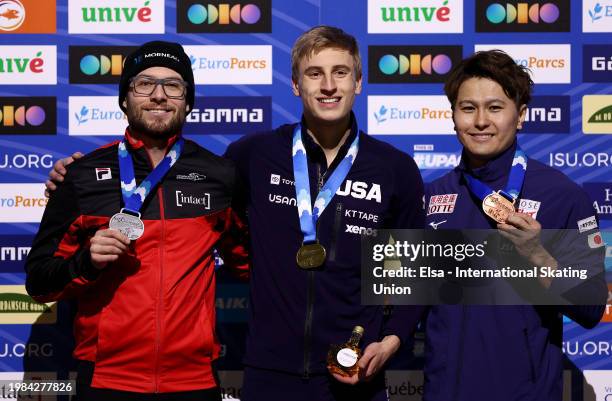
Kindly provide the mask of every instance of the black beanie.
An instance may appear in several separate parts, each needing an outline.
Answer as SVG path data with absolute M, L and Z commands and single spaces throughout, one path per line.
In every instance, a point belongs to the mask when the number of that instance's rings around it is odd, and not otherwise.
M 186 101 L 189 106 L 189 110 L 193 110 L 195 88 L 193 72 L 191 66 L 191 61 L 180 44 L 176 43 L 161 41 L 152 41 L 144 44 L 129 55 L 125 59 L 119 86 L 119 104 L 121 109 L 125 112 L 126 110 L 123 105 L 129 86 L 129 80 L 145 69 L 156 66 L 169 68 L 180 74 L 183 79 L 188 84 L 186 92 Z

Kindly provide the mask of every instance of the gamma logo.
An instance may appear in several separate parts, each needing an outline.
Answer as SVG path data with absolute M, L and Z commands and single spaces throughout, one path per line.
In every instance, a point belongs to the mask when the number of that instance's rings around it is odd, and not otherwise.
M 369 46 L 368 52 L 369 56 L 369 83 L 434 83 L 443 82 L 453 66 L 462 59 L 462 46 Z
M 608 83 L 612 81 L 612 45 L 583 45 L 583 82 L 601 82 Z
M 22 135 L 27 134 L 52 135 L 56 135 L 56 98 L 52 97 L 0 97 L 0 135 Z
M 582 116 L 583 128 L 583 132 L 586 134 L 612 134 L 612 95 L 585 95 L 582 100 L 583 118 Z
M 271 33 L 271 0 L 209 0 L 177 0 L 177 32 L 182 33 Z
M 509 1 L 479 0 L 476 4 L 476 32 L 570 32 L 570 0 L 542 1 Z
M 56 0 L 0 0 L 0 33 L 56 33 Z
M 69 82 L 81 84 L 110 84 L 119 82 L 125 59 L 137 47 L 129 46 L 69 46 Z

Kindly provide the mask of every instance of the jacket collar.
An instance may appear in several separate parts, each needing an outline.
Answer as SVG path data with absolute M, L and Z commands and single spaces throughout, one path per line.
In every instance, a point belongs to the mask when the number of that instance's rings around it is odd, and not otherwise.
M 302 141 L 306 149 L 308 156 L 324 161 L 324 165 L 327 165 L 325 155 L 322 149 L 306 131 L 306 129 L 302 129 Z M 351 118 L 350 122 L 351 128 L 351 132 L 344 143 L 339 150 L 332 164 L 333 167 L 338 164 L 346 154 L 352 143 L 358 133 L 358 129 L 355 116 L 351 110 Z M 307 128 L 305 119 L 302 116 L 301 125 L 303 128 Z
M 516 138 L 511 146 L 500 154 L 487 162 L 484 166 L 474 169 L 469 168 L 467 164 L 465 149 L 463 150 L 460 164 L 458 166 L 458 170 L 462 173 L 470 174 L 472 176 L 485 183 L 493 183 L 507 178 L 509 174 L 516 149 L 518 145 Z

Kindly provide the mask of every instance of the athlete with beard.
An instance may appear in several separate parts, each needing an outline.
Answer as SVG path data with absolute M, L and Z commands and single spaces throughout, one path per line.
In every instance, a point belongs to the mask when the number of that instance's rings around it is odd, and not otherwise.
M 214 247 L 220 251 L 225 262 L 245 275 L 247 268 L 245 248 L 241 245 L 246 230 L 231 205 L 236 201 L 236 171 L 231 161 L 219 157 L 180 135 L 186 116 L 194 104 L 194 80 L 189 58 L 178 43 L 148 42 L 126 58 L 119 88 L 119 103 L 129 122 L 123 139 L 96 150 L 71 164 L 63 180 L 51 196 L 26 264 L 28 293 L 42 303 L 71 298 L 77 301 L 78 309 L 74 324 L 76 346 L 73 355 L 78 361 L 77 400 L 125 400 L 220 401 L 221 395 L 212 363 L 219 353 L 219 345 L 214 332 L 215 310 Z

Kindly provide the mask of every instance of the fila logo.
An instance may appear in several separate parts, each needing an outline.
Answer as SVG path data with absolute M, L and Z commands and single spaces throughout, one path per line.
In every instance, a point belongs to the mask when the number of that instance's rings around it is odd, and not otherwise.
M 340 196 L 350 196 L 357 199 L 374 200 L 378 203 L 381 203 L 382 199 L 381 189 L 380 185 L 374 183 L 371 187 L 366 183 L 358 181 L 346 180 L 344 187 L 337 190 L 336 194 Z
M 347 233 L 370 236 L 377 236 L 377 229 L 368 228 L 355 225 L 352 225 L 346 224 L 346 227 L 345 232 Z
M 449 214 L 453 213 L 456 202 L 458 198 L 458 194 L 444 194 L 440 195 L 432 195 L 430 198 L 428 207 L 427 211 L 427 215 L 436 214 Z
M 595 216 L 590 216 L 577 222 L 578 228 L 580 233 L 594 229 L 596 229 L 598 226 Z
M 280 185 L 280 179 L 281 179 L 280 175 L 275 174 L 271 174 L 270 180 L 270 184 L 275 185 Z
M 206 193 L 201 196 L 187 195 L 182 192 L 177 190 L 176 193 L 176 204 L 178 207 L 182 207 L 186 205 L 202 206 L 206 209 L 210 209 L 210 194 Z
M 111 170 L 110 168 L 96 168 L 96 177 L 97 181 L 100 181 L 112 179 L 112 175 Z

